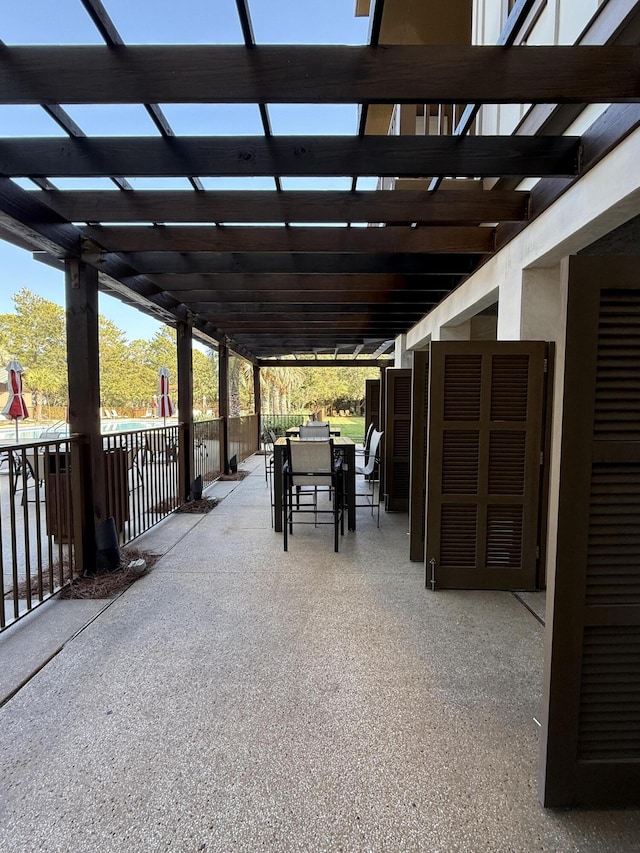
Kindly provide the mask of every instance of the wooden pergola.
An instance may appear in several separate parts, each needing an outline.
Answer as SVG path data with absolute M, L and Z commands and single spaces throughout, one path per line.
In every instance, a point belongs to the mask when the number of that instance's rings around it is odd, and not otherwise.
M 98 273 L 98 287 L 172 325 L 186 323 L 205 341 L 230 346 L 255 364 L 285 356 L 325 352 L 339 358 L 370 355 L 413 325 L 575 180 L 638 121 L 640 47 L 625 45 L 554 47 L 509 46 L 532 2 L 516 2 L 497 47 L 379 45 L 383 1 L 374 6 L 370 46 L 256 46 L 246 0 L 237 0 L 245 45 L 185 46 L 126 46 L 100 0 L 83 0 L 83 5 L 102 35 L 105 46 L 0 47 L 0 104 L 38 104 L 65 130 L 67 138 L 0 139 L 0 235 L 54 264 L 77 262 Z M 259 137 L 176 137 L 159 103 L 257 103 L 265 132 Z M 274 103 L 360 103 L 360 132 L 352 137 L 281 137 L 272 134 L 268 105 Z M 365 132 L 370 104 L 455 104 L 459 121 L 449 136 L 374 136 Z M 89 138 L 59 104 L 142 104 L 159 131 L 154 137 Z M 472 136 L 468 132 L 481 103 L 539 103 L 516 134 L 506 137 Z M 353 182 L 351 191 L 289 191 L 282 188 L 282 176 L 346 176 Z M 613 104 L 598 125 L 583 139 L 561 135 L 580 107 L 598 101 Z M 273 191 L 207 191 L 202 177 L 272 177 Z M 178 191 L 134 191 L 127 178 L 187 178 L 193 189 Z M 357 177 L 422 179 L 416 189 L 360 191 Z M 56 178 L 110 178 L 119 191 L 60 190 Z M 542 178 L 532 193 L 514 189 L 526 177 Z M 25 191 L 10 179 L 30 178 L 35 189 Z M 499 179 L 487 190 L 482 178 Z

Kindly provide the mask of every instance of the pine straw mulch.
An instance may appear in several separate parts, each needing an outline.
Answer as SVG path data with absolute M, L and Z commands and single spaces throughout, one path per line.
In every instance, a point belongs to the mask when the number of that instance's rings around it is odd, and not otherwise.
M 206 514 L 215 508 L 220 502 L 218 498 L 204 498 L 202 499 L 189 501 L 183 504 L 174 511 L 178 513 Z
M 128 588 L 134 582 L 148 573 L 159 559 L 159 555 L 129 547 L 121 549 L 121 566 L 112 572 L 85 578 L 75 578 L 59 592 L 59 599 L 106 599 L 111 598 Z M 27 598 L 27 584 L 24 580 L 17 586 L 18 598 Z M 43 572 L 43 594 L 47 595 L 50 591 L 48 572 Z M 32 596 L 37 595 L 38 587 L 38 576 L 33 575 L 30 583 Z M 145 567 L 129 568 L 129 563 L 141 559 L 145 560 Z M 55 589 L 59 582 L 59 567 L 55 565 L 53 575 Z M 12 590 L 5 593 L 5 599 L 11 599 L 14 595 Z M 68 567 L 65 560 L 65 576 L 68 577 Z
M 217 479 L 220 481 L 240 481 L 244 480 L 251 473 L 247 471 L 238 471 L 230 474 L 221 474 Z

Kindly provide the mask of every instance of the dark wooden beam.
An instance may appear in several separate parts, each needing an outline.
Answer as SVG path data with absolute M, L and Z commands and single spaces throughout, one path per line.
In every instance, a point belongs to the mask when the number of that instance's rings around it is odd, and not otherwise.
M 257 330 L 270 333 L 289 332 L 299 329 L 306 332 L 308 328 L 320 331 L 322 327 L 328 328 L 326 334 L 330 338 L 335 330 L 359 330 L 376 328 L 391 337 L 410 326 L 420 316 L 419 312 L 406 312 L 397 316 L 393 313 L 386 317 L 382 315 L 373 316 L 368 312 L 355 312 L 351 315 L 346 315 L 339 310 L 332 313 L 313 314 L 303 313 L 287 314 L 277 313 L 261 316 L 246 314 L 220 315 L 217 319 L 219 327 L 229 330 L 228 334 L 238 334 L 247 330 Z
M 341 357 L 336 358 L 326 359 L 259 359 L 258 366 L 262 368 L 282 367 L 286 368 L 299 367 L 358 367 L 365 368 L 386 366 L 388 359 L 377 359 L 362 357 L 353 358 Z
M 491 253 L 494 245 L 494 229 L 490 227 L 454 226 L 436 226 L 417 229 L 409 227 L 359 228 L 301 227 L 294 228 L 274 227 L 162 227 L 150 226 L 144 227 L 128 226 L 124 227 L 90 227 L 82 230 L 85 235 L 109 251 L 124 252 L 166 251 L 189 252 L 335 252 L 356 253 L 375 252 L 440 253 Z
M 584 148 L 584 172 L 592 168 L 628 135 L 640 126 L 640 106 L 635 104 L 622 105 L 613 104 L 583 134 Z M 536 218 L 573 185 L 574 179 L 548 179 L 539 181 L 531 194 L 531 217 Z M 523 228 L 510 224 L 503 224 L 497 230 L 497 244 L 500 249 L 518 234 Z
M 388 306 L 407 305 L 432 305 L 450 292 L 446 289 L 430 290 L 392 291 L 388 292 L 380 291 L 330 292 L 314 291 L 302 292 L 292 295 L 287 291 L 272 292 L 268 291 L 218 291 L 214 293 L 203 291 L 196 291 L 186 294 L 182 292 L 170 293 L 174 298 L 179 299 L 193 311 L 199 313 L 233 310 L 232 306 L 251 305 L 257 310 L 261 307 L 279 305 L 287 308 L 292 304 L 291 299 L 295 299 L 296 305 L 331 305 L 338 306 L 357 305 L 361 306 L 378 305 Z
M 369 254 L 322 253 L 318 254 L 262 253 L 149 253 L 124 253 L 120 256 L 132 267 L 142 274 L 183 273 L 320 273 L 324 274 L 341 273 L 383 273 L 448 275 L 457 274 L 469 274 L 475 267 L 478 258 L 473 255 L 428 255 L 399 253 Z M 111 257 L 107 252 L 105 258 Z
M 363 344 L 368 341 L 375 341 L 376 346 L 371 352 L 381 343 L 390 338 L 383 334 L 364 335 L 347 332 L 346 333 L 337 331 L 329 336 L 326 331 L 319 333 L 315 330 L 310 329 L 303 335 L 297 335 L 290 332 L 271 335 L 267 333 L 238 335 L 236 340 L 240 340 L 246 345 L 251 345 L 260 350 L 261 358 L 268 351 L 272 354 L 285 356 L 289 354 L 287 347 L 296 347 L 298 352 L 302 352 L 309 355 L 315 350 L 335 352 L 335 346 L 353 349 L 356 345 Z
M 441 136 L 291 137 L 281 136 L 267 139 L 263 137 L 122 137 L 95 137 L 90 139 L 22 138 L 0 140 L 0 173 L 10 177 L 99 177 L 114 174 L 132 177 L 215 176 L 239 177 L 288 175 L 321 177 L 348 176 L 412 177 L 441 176 L 493 177 L 500 176 L 575 176 L 578 170 L 579 140 L 574 137 L 475 136 L 462 138 Z
M 358 333 L 336 334 L 332 336 L 332 340 L 328 342 L 325 338 L 318 338 L 311 332 L 303 338 L 292 336 L 288 333 L 272 337 L 262 334 L 251 334 L 239 335 L 237 339 L 242 341 L 246 345 L 260 352 L 260 358 L 266 358 L 271 356 L 282 357 L 295 354 L 306 356 L 312 355 L 314 351 L 334 353 L 336 348 L 351 351 L 358 345 L 364 344 L 365 341 L 375 341 L 375 343 L 368 346 L 367 351 L 373 354 L 379 344 L 386 340 L 386 335 L 363 335 Z
M 81 254 L 82 236 L 79 230 L 41 202 L 36 195 L 27 192 L 8 179 L 0 176 L 0 226 L 34 251 L 45 253 L 53 258 L 61 259 L 76 258 Z M 187 319 L 186 311 L 181 304 L 167 295 L 155 284 L 125 264 L 120 256 L 114 254 L 107 257 L 83 258 L 92 267 L 100 260 L 100 289 L 107 290 L 128 301 L 141 304 L 161 322 L 173 322 Z M 201 325 L 200 332 L 215 339 L 212 329 Z M 126 285 L 121 284 L 126 279 Z
M 289 298 L 311 294 L 372 293 L 383 294 L 408 291 L 425 292 L 437 292 L 450 289 L 458 283 L 459 275 L 399 275 L 390 273 L 364 274 L 261 274 L 215 273 L 211 274 L 155 274 L 152 279 L 163 291 L 176 294 L 176 298 L 181 300 L 193 298 L 194 291 L 204 293 L 215 299 L 223 293 L 233 299 L 236 292 L 254 292 L 260 299 L 264 293 Z
M 134 46 L 3 46 L 0 52 L 0 104 L 77 103 L 451 103 L 516 103 L 619 102 L 640 100 L 640 49 L 635 46 L 517 46 L 506 50 L 498 46 L 439 45 L 330 46 L 269 45 L 250 47 L 231 45 Z
M 527 219 L 529 194 L 525 192 L 503 191 L 441 190 L 436 194 L 413 190 L 356 192 L 336 191 L 287 191 L 280 193 L 273 191 L 136 191 L 132 192 L 92 191 L 34 191 L 30 194 L 49 205 L 68 221 L 107 222 L 270 222 L 274 223 L 291 222 L 420 222 L 424 224 L 479 224 L 485 222 L 522 221 Z
M 178 445 L 178 492 L 181 503 L 185 502 L 189 496 L 194 469 L 194 460 L 193 447 L 194 443 L 193 412 L 193 379 L 192 346 L 193 337 L 191 324 L 180 322 L 177 326 L 176 345 L 177 365 L 179 434 L 180 438 Z
M 220 429 L 220 445 L 221 465 L 225 474 L 229 474 L 229 428 L 228 424 L 229 414 L 229 348 L 225 345 L 220 345 L 218 352 L 218 398 L 219 416 L 221 420 Z
M 0 176 L 0 226 L 24 244 L 31 246 L 33 250 L 41 250 L 57 257 L 80 257 L 81 235 L 79 230 L 64 220 L 62 216 L 43 204 L 35 194 L 27 193 L 8 178 Z
M 68 353 L 73 353 L 75 357 L 67 359 L 69 428 L 72 433 L 83 435 L 83 440 L 77 451 L 82 461 L 82 477 L 77 480 L 80 490 L 72 490 L 74 520 L 74 529 L 81 535 L 74 543 L 82 570 L 92 573 L 96 570 L 96 526 L 106 521 L 108 515 L 105 479 L 105 456 L 100 428 L 99 408 L 101 404 L 99 375 L 98 308 L 98 275 L 96 270 L 77 260 L 69 259 L 65 265 L 66 340 Z M 77 478 L 79 472 L 72 472 Z
M 306 316 L 313 318 L 315 314 L 335 314 L 342 317 L 365 313 L 371 316 L 386 317 L 396 317 L 419 313 L 425 314 L 437 300 L 429 299 L 414 299 L 410 301 L 400 300 L 391 300 L 387 302 L 345 301 L 314 302 L 296 301 L 292 303 L 280 302 L 188 302 L 188 307 L 196 314 L 203 314 L 217 318 L 238 316 L 244 318 L 250 317 L 269 318 L 273 316 L 287 320 L 292 315 Z
M 253 366 L 253 385 L 254 407 L 254 413 L 260 416 L 262 408 L 261 397 L 260 367 L 254 363 Z M 258 449 L 261 447 L 262 432 L 260 418 L 258 417 L 256 441 Z

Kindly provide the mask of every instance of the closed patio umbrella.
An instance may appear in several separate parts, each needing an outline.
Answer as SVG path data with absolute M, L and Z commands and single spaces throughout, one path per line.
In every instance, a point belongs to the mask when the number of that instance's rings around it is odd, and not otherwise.
M 1 414 L 8 419 L 12 419 L 15 421 L 16 443 L 19 439 L 18 428 L 18 421 L 29 417 L 29 413 L 23 398 L 22 375 L 24 371 L 21 365 L 16 359 L 12 359 L 7 366 L 7 381 L 9 396 L 6 404 L 2 410 Z
M 158 414 L 163 418 L 166 426 L 166 418 L 172 416 L 174 411 L 169 392 L 169 370 L 165 367 L 161 367 L 159 371 L 158 410 Z

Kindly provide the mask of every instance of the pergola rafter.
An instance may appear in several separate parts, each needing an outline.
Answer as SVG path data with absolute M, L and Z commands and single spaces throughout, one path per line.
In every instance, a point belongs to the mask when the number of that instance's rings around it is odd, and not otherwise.
M 393 45 L 371 46 L 207 45 L 1 47 L 0 54 L 0 103 L 37 104 L 72 103 L 306 103 L 523 103 L 574 103 L 627 102 L 640 100 L 640 49 L 636 46 L 520 46 L 507 49 L 498 46 L 437 45 L 419 46 Z
M 440 190 L 436 193 L 412 190 L 351 192 L 330 190 L 319 191 L 222 191 L 197 193 L 187 190 L 137 190 L 133 193 L 76 190 L 35 192 L 31 193 L 70 221 L 109 222 L 151 222 L 160 218 L 167 222 L 253 222 L 272 223 L 293 222 L 346 223 L 350 222 L 395 223 L 420 221 L 426 224 L 478 224 L 485 222 L 527 221 L 529 192 L 495 190 L 484 192 L 480 190 Z
M 104 177 L 106 162 L 111 172 L 134 177 L 166 177 L 187 176 L 250 177 L 283 175 L 305 177 L 362 176 L 372 175 L 415 178 L 430 175 L 456 175 L 465 177 L 528 176 L 577 176 L 579 164 L 579 139 L 572 137 L 477 136 L 456 139 L 439 136 L 402 136 L 332 137 L 282 136 L 269 139 L 262 137 L 189 137 L 171 138 L 135 137 L 78 139 L 22 138 L 18 147 L 13 140 L 0 139 L 0 173 L 10 177 L 66 177 L 71 178 Z

